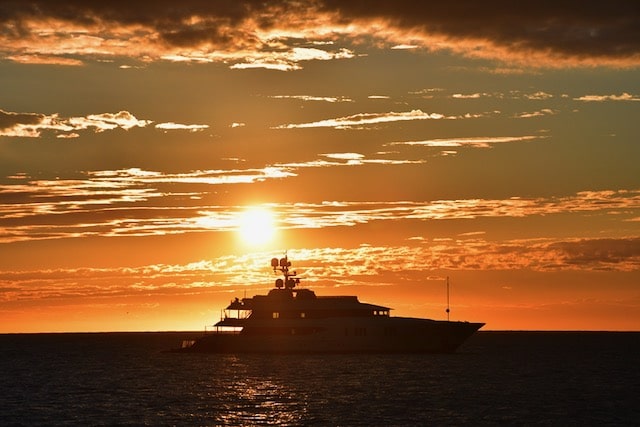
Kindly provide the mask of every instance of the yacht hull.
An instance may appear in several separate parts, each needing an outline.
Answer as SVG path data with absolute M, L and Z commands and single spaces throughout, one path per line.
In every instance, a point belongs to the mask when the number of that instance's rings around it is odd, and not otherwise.
M 276 320 L 267 325 L 253 326 L 248 323 L 240 333 L 211 332 L 175 351 L 189 353 L 383 353 L 454 353 L 460 345 L 485 324 L 479 323 L 441 321 L 426 319 L 395 317 L 381 317 L 372 319 L 333 318 L 320 321 L 301 320 L 297 321 Z

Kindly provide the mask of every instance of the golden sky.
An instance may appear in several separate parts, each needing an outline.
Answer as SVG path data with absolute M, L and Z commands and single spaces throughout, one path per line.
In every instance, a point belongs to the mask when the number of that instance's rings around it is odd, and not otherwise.
M 321 295 L 358 295 L 361 301 L 393 307 L 392 315 L 446 318 L 446 276 L 451 280 L 451 319 L 487 322 L 486 329 L 640 330 L 640 113 L 640 6 L 630 1 L 589 2 L 561 1 L 546 6 L 467 1 L 440 4 L 395 0 L 363 2 L 325 1 L 74 1 L 58 2 L 20 0 L 3 2 L 0 27 L 0 332 L 198 330 L 215 322 L 230 298 L 267 292 L 275 280 L 268 261 L 287 252 L 304 283 Z

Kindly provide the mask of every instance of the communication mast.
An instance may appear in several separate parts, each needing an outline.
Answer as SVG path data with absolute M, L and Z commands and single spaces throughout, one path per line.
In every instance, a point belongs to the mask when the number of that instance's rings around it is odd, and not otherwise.
M 275 284 L 277 289 L 283 288 L 288 289 L 292 289 L 300 283 L 300 279 L 293 276 L 297 275 L 296 271 L 289 272 L 289 267 L 291 266 L 291 262 L 287 260 L 289 259 L 285 251 L 285 257 L 280 259 L 276 258 L 272 258 L 271 263 L 274 273 L 280 272 L 284 275 L 284 280 L 280 278 L 276 280 Z

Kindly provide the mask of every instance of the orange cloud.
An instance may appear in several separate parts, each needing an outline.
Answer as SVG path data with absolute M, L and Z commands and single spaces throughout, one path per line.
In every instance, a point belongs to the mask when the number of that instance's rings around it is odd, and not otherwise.
M 351 285 L 380 286 L 386 283 L 412 282 L 421 283 L 427 277 L 431 280 L 441 280 L 436 274 L 443 270 L 487 271 L 491 270 L 574 271 L 608 271 L 631 272 L 640 269 L 640 237 L 612 239 L 542 239 L 493 242 L 477 239 L 437 241 L 422 241 L 410 246 L 361 246 L 354 248 L 303 248 L 289 251 L 290 258 L 294 259 L 297 270 L 307 283 L 316 288 Z M 35 300 L 102 298 L 117 296 L 123 298 L 139 296 L 143 294 L 170 295 L 209 293 L 234 288 L 269 285 L 264 281 L 269 272 L 265 261 L 281 253 L 256 252 L 240 256 L 231 255 L 181 264 L 156 264 L 131 267 L 95 268 L 68 268 L 22 271 L 0 271 L 0 299 L 4 304 L 19 301 L 23 304 Z

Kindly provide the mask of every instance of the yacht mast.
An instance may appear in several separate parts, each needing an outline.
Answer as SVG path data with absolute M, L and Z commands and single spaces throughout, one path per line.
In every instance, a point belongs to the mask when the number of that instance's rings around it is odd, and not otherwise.
M 284 280 L 280 279 L 276 279 L 276 288 L 292 289 L 300 283 L 300 279 L 294 276 L 297 275 L 296 271 L 289 272 L 289 267 L 291 266 L 291 262 L 288 259 L 287 253 L 285 252 L 285 257 L 280 259 L 274 258 L 270 261 L 274 272 L 280 272 L 284 275 Z

